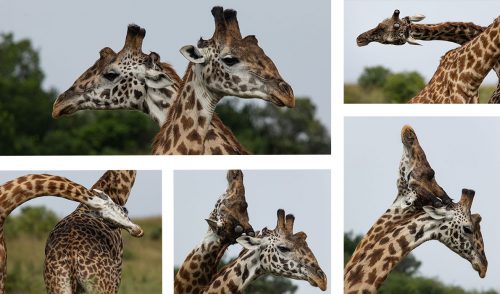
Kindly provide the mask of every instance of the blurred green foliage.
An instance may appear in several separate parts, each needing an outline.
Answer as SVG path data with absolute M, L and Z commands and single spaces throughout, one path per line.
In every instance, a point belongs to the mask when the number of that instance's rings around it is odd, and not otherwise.
M 55 225 L 59 221 L 54 212 L 42 206 L 22 207 L 19 214 L 8 217 L 4 225 L 6 245 L 8 254 L 6 288 L 6 292 L 14 294 L 37 293 L 46 293 L 43 277 L 45 243 L 49 233 Z M 132 220 L 144 229 L 145 235 L 141 238 L 132 237 L 127 232 L 123 232 L 124 250 L 122 281 L 119 292 L 127 294 L 132 293 L 161 293 L 162 289 L 161 244 L 161 239 L 154 235 L 161 234 L 161 218 L 156 217 Z
M 393 73 L 388 69 L 382 66 L 366 67 L 358 79 L 357 84 L 344 84 L 344 103 L 405 103 L 421 91 L 426 85 L 424 78 L 418 73 L 414 71 L 410 72 Z M 480 103 L 487 103 L 495 90 L 496 86 L 485 85 L 480 87 L 479 92 Z
M 0 34 L 0 126 L 0 155 L 73 155 L 150 154 L 152 140 L 159 129 L 157 125 L 144 114 L 132 111 L 84 111 L 71 116 L 62 117 L 56 120 L 51 117 L 52 105 L 58 93 L 55 89 L 45 90 L 42 86 L 44 75 L 40 65 L 39 55 L 29 40 L 14 40 L 13 34 Z M 278 108 L 268 103 L 264 106 L 248 105 L 238 107 L 238 103 L 226 102 L 219 106 L 217 111 L 228 125 L 251 153 L 262 154 L 330 153 L 330 138 L 328 130 L 315 118 L 316 108 L 308 98 L 297 99 L 297 107 L 291 110 Z
M 410 253 L 395 267 L 381 287 L 378 292 L 382 294 L 398 294 L 402 293 L 417 294 L 498 294 L 498 292 L 494 290 L 480 291 L 473 290 L 469 291 L 457 286 L 449 286 L 434 278 L 429 278 L 418 275 L 418 270 L 422 263 L 416 259 L 414 255 Z M 363 236 L 361 235 L 355 235 L 351 232 L 347 233 L 344 233 L 344 266 L 348 262 L 354 252 L 357 245 L 361 240 Z
M 25 206 L 27 207 L 22 207 L 20 213 L 16 216 L 9 216 L 6 221 L 5 226 L 5 232 L 7 236 L 17 237 L 21 234 L 27 234 L 36 239 L 45 240 L 50 232 L 58 222 L 58 219 L 55 213 L 43 206 Z
M 315 117 L 316 111 L 316 107 L 309 98 L 296 98 L 296 103 L 295 108 L 291 109 L 285 108 L 279 108 L 269 103 L 260 106 L 253 104 L 243 104 L 237 99 L 227 99 L 218 105 L 216 111 L 224 123 L 229 126 L 240 142 L 244 146 L 254 154 L 330 154 L 330 137 L 328 129 Z
M 381 66 L 376 66 L 372 67 L 366 67 L 361 75 L 358 79 L 358 83 L 362 88 L 366 90 L 370 90 L 374 88 L 379 88 L 383 87 L 388 77 L 392 74 L 390 70 Z
M 344 91 L 345 103 L 405 103 L 417 94 L 424 88 L 426 84 L 422 75 L 414 71 L 410 72 L 393 73 L 388 69 L 381 66 L 376 66 L 372 67 L 366 67 L 358 79 L 358 85 L 345 85 Z

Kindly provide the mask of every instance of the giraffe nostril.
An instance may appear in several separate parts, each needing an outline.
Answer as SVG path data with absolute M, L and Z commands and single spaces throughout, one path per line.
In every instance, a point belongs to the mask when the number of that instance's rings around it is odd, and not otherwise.
M 250 237 L 255 237 L 255 232 L 252 230 L 248 232 L 247 235 L 252 236 Z

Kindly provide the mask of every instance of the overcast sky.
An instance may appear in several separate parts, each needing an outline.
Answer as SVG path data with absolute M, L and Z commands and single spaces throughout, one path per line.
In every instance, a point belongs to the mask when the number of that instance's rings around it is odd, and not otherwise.
M 500 155 L 498 151 L 500 144 L 500 118 L 428 118 L 346 118 L 345 123 L 345 207 L 344 211 L 346 231 L 352 231 L 356 234 L 365 234 L 368 230 L 392 203 L 397 193 L 396 183 L 398 174 L 399 163 L 403 149 L 400 137 L 401 128 L 405 123 L 413 126 L 429 162 L 435 171 L 437 181 L 455 201 L 459 201 L 462 187 L 475 190 L 476 194 L 472 208 L 472 213 L 480 213 L 482 217 L 481 229 L 485 245 L 485 250 L 489 265 L 485 279 L 480 279 L 467 260 L 462 258 L 437 241 L 428 241 L 412 252 L 423 262 L 419 272 L 428 277 L 437 277 L 443 282 L 468 288 L 485 289 L 494 288 L 499 292 L 500 262 L 500 237 L 498 233 L 498 210 L 500 206 L 500 183 L 497 178 L 500 167 Z
M 432 77 L 439 64 L 440 57 L 449 50 L 458 47 L 454 43 L 439 41 L 425 41 L 419 42 L 424 46 L 417 46 L 406 44 L 402 46 L 387 45 L 372 43 L 364 47 L 356 47 L 356 37 L 360 34 L 375 27 L 379 22 L 391 16 L 395 9 L 399 9 L 402 17 L 420 13 L 427 17 L 419 23 L 436 23 L 450 21 L 474 22 L 478 25 L 487 26 L 500 14 L 500 1 L 494 0 L 477 0 L 473 1 L 463 0 L 408 0 L 404 1 L 388 0 L 345 0 L 345 6 L 344 50 L 345 54 L 345 81 L 350 83 L 356 82 L 365 67 L 381 65 L 390 69 L 395 72 L 406 71 L 418 71 L 428 80 Z M 498 79 L 494 73 L 490 73 L 484 83 L 496 84 Z
M 138 171 L 135 183 L 133 187 L 126 206 L 129 211 L 129 216 L 133 218 L 151 216 L 161 216 L 161 171 Z M 55 171 L 45 170 L 43 171 L 0 171 L 0 185 L 8 181 L 27 174 L 46 173 L 65 177 L 89 189 L 102 175 L 106 171 Z M 19 213 L 20 207 L 27 206 L 45 206 L 54 211 L 61 218 L 71 213 L 80 203 L 57 197 L 41 197 L 28 201 L 16 209 L 13 214 Z
M 309 246 L 315 255 L 320 265 L 331 281 L 330 258 L 330 172 L 318 170 L 274 171 L 244 171 L 244 181 L 250 222 L 255 230 L 261 230 L 266 226 L 270 229 L 274 229 L 277 221 L 276 212 L 279 208 L 283 208 L 287 214 L 291 213 L 295 215 L 294 232 L 303 231 L 308 235 L 307 241 Z M 174 226 L 174 261 L 176 265 L 182 264 L 185 258 L 194 247 L 201 242 L 208 228 L 205 218 L 209 216 L 217 200 L 227 189 L 226 171 L 174 171 L 174 209 L 175 213 Z M 299 286 L 298 294 L 312 293 L 330 293 L 330 283 L 327 292 L 323 292 L 312 286 L 306 281 L 292 281 Z M 237 257 L 242 247 L 234 244 L 225 256 Z
M 196 44 L 201 35 L 206 38 L 211 37 L 214 29 L 213 18 L 210 11 L 214 4 L 237 10 L 242 35 L 256 35 L 260 45 L 277 66 L 282 76 L 292 87 L 296 96 L 310 96 L 317 105 L 318 113 L 325 126 L 330 127 L 330 1 L 317 1 L 313 4 L 305 1 L 293 0 L 267 1 L 263 0 L 245 1 L 197 1 L 195 6 L 191 1 L 156 1 L 152 2 L 134 1 L 99 1 L 95 0 L 70 2 L 61 0 L 47 2 L 31 0 L 0 1 L 0 32 L 14 32 L 16 38 L 30 38 L 33 42 L 34 47 L 40 50 L 42 67 L 46 75 L 45 85 L 63 91 L 70 87 L 76 78 L 96 61 L 100 49 L 107 46 L 117 51 L 122 48 L 128 24 L 135 23 L 146 28 L 147 33 L 143 46 L 143 52 L 155 51 L 159 53 L 164 61 L 171 63 L 179 75 L 183 75 L 188 61 L 178 52 L 181 47 L 188 44 Z

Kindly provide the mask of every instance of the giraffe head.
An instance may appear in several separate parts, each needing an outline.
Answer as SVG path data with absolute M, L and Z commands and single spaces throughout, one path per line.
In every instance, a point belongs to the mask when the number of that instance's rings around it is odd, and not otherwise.
M 171 67 L 167 64 L 160 62 L 160 56 L 154 52 L 148 54 L 142 53 L 142 42 L 145 35 L 145 30 L 136 25 L 129 25 L 124 46 L 117 54 L 107 46 L 100 51 L 100 58 L 76 80 L 72 86 L 58 97 L 53 106 L 52 117 L 57 118 L 62 115 L 69 115 L 79 110 L 90 109 L 122 109 L 139 110 L 154 116 L 153 112 L 160 111 L 167 107 L 170 101 L 164 97 L 171 97 L 175 92 L 174 88 L 179 82 L 179 78 Z
M 485 253 L 483 240 L 480 228 L 481 215 L 477 214 L 471 214 L 470 210 L 475 192 L 473 190 L 463 189 L 460 201 L 457 203 L 453 203 L 445 207 L 438 208 L 430 206 L 424 206 L 423 208 L 427 215 L 438 222 L 437 227 L 437 231 L 433 232 L 439 241 L 443 243 L 453 251 L 469 261 L 472 265 L 473 269 L 477 271 L 480 277 L 484 278 L 486 274 L 488 264 Z
M 258 256 L 261 267 L 264 272 L 299 280 L 306 280 L 313 286 L 318 287 L 324 291 L 327 287 L 327 279 L 326 275 L 320 267 L 313 253 L 306 242 L 307 235 L 303 232 L 293 233 L 294 216 L 290 214 L 285 216 L 284 210 L 280 209 L 277 212 L 277 224 L 275 229 L 271 230 L 264 228 L 258 237 L 242 236 L 236 240 L 249 251 L 255 251 Z
M 225 193 L 219 198 L 214 209 L 206 221 L 214 232 L 226 242 L 233 244 L 236 243 L 236 239 L 242 235 L 254 236 L 255 234 L 253 229 L 249 222 L 247 210 L 248 205 L 245 198 L 245 189 L 243 183 L 243 174 L 241 170 L 229 170 L 227 173 L 228 186 Z
M 412 22 L 417 22 L 423 20 L 425 16 L 418 14 L 414 16 L 408 16 L 401 19 L 399 17 L 400 11 L 396 9 L 391 17 L 384 20 L 374 28 L 363 33 L 358 36 L 356 41 L 358 46 L 365 46 L 372 42 L 376 42 L 384 44 L 402 45 L 406 43 L 415 45 L 419 45 L 414 38 L 410 37 L 410 30 Z
M 93 189 L 95 196 L 90 199 L 86 204 L 90 207 L 93 215 L 104 219 L 116 226 L 127 230 L 132 236 L 137 237 L 142 237 L 144 233 L 142 228 L 136 224 L 133 223 L 128 216 L 128 211 L 123 207 L 117 204 L 106 194 L 100 190 Z
M 407 188 L 414 191 L 417 197 L 416 205 L 419 206 L 431 204 L 437 207 L 450 204 L 451 203 L 451 199 L 444 190 L 437 182 L 435 178 L 435 173 L 426 158 L 425 152 L 420 145 L 415 132 L 412 127 L 406 125 L 402 127 L 401 138 L 403 145 L 403 154 L 400 165 L 400 177 L 398 181 L 398 188 Z
M 258 45 L 257 37 L 250 35 L 242 38 L 237 20 L 236 11 L 215 6 L 212 10 L 215 22 L 215 31 L 211 39 L 206 40 L 200 39 L 196 46 L 188 45 L 181 48 L 181 53 L 193 64 L 195 72 L 199 73 L 204 83 L 211 92 L 215 93 L 220 97 L 228 95 L 246 98 L 256 97 L 273 103 L 279 106 L 293 107 L 295 103 L 293 91 L 290 85 L 283 80 L 273 62 Z

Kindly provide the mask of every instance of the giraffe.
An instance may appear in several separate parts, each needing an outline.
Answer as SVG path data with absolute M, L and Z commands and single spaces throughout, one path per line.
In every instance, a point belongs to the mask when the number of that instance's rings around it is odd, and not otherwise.
M 468 42 L 484 31 L 486 27 L 480 26 L 470 22 L 446 22 L 435 24 L 415 24 L 426 17 L 422 15 L 408 16 L 403 18 L 399 18 L 400 10 L 395 10 L 392 17 L 385 19 L 373 29 L 359 35 L 356 40 L 358 46 L 365 46 L 372 42 L 378 42 L 383 44 L 402 45 L 406 43 L 414 45 L 420 45 L 417 40 L 421 40 L 428 41 L 437 40 L 453 42 L 462 45 Z M 488 103 L 500 103 L 500 80 L 495 91 L 490 98 Z M 493 68 L 500 79 L 500 61 L 497 61 Z
M 142 42 L 146 33 L 144 28 L 131 24 L 128 28 L 125 43 L 122 49 L 117 53 L 107 46 L 100 51 L 100 58 L 76 80 L 72 86 L 58 97 L 54 103 L 52 115 L 55 119 L 64 115 L 70 115 L 77 111 L 90 109 L 97 110 L 104 110 L 123 109 L 140 111 L 146 114 L 161 127 L 166 120 L 167 112 L 172 103 L 173 97 L 180 87 L 181 80 L 175 71 L 169 64 L 161 62 L 159 54 L 152 52 L 148 55 L 142 52 Z M 227 128 L 215 113 L 209 127 L 210 137 L 206 138 L 204 154 L 211 154 L 212 150 L 220 151 L 220 154 L 248 154 L 247 150 L 241 145 L 228 127 Z
M 217 271 L 217 267 L 228 246 L 236 243 L 236 239 L 243 234 L 250 236 L 254 236 L 255 234 L 249 222 L 247 211 L 247 203 L 245 199 L 245 191 L 243 183 L 243 174 L 241 170 L 231 170 L 227 172 L 228 186 L 225 193 L 218 199 L 216 204 L 208 219 L 209 228 L 201 243 L 192 250 L 186 258 L 175 277 L 174 284 L 174 293 L 179 294 L 200 294 L 206 286 L 207 287 Z
M 46 243 L 45 256 L 44 277 L 47 293 L 117 293 L 121 282 L 123 245 L 120 229 L 114 225 L 95 217 L 89 213 L 89 208 L 81 204 L 74 212 L 62 219 L 50 233 Z M 120 206 L 125 206 L 136 177 L 136 171 L 130 170 L 108 170 L 102 176 L 92 187 L 103 191 L 109 195 L 112 201 Z
M 236 11 L 215 6 L 212 10 L 215 22 L 215 30 L 211 39 L 207 40 L 199 39 L 197 46 L 189 45 L 182 47 L 180 51 L 190 62 L 184 75 L 181 88 L 178 92 L 168 113 L 166 122 L 155 137 L 153 144 L 153 154 L 202 154 L 204 150 L 204 142 L 213 136 L 213 132 L 209 131 L 208 126 L 217 103 L 224 96 L 229 95 L 244 98 L 257 97 L 280 106 L 294 107 L 295 101 L 292 88 L 283 80 L 273 62 L 258 45 L 256 37 L 252 35 L 242 38 L 236 15 Z M 216 147 L 211 153 L 220 153 L 220 148 Z
M 89 190 L 78 184 L 63 177 L 45 174 L 29 174 L 31 175 L 22 176 L 7 182 L 0 186 L 0 293 L 5 293 L 5 285 L 7 261 L 7 254 L 4 237 L 3 225 L 8 215 L 17 207 L 23 203 L 37 197 L 49 195 L 60 197 L 79 202 L 88 206 L 94 215 L 105 219 L 114 225 L 128 230 L 132 236 L 139 237 L 143 236 L 143 230 L 137 225 L 131 222 L 127 215 L 127 212 L 120 206 L 114 203 L 108 195 L 97 189 Z
M 398 182 L 398 193 L 396 199 L 386 212 L 380 217 L 363 238 L 356 248 L 344 271 L 344 293 L 375 293 L 399 261 L 421 244 L 430 240 L 437 240 L 444 244 L 453 251 L 470 262 L 481 278 L 485 276 L 487 268 L 487 262 L 480 226 L 481 218 L 479 214 L 471 214 L 470 210 L 475 192 L 467 189 L 463 189 L 460 201 L 456 203 L 450 202 L 444 205 L 431 206 L 432 202 L 426 196 L 422 197 L 414 187 L 428 186 L 429 182 L 426 178 L 433 173 L 430 168 L 413 130 L 408 126 L 404 126 L 402 133 L 402 138 L 404 150 L 400 166 Z M 421 184 L 414 185 L 419 178 L 423 180 Z
M 260 276 L 267 274 L 272 274 L 294 279 L 305 280 L 315 287 L 319 287 L 324 292 L 327 287 L 327 277 L 320 267 L 313 253 L 306 242 L 307 235 L 303 232 L 293 234 L 294 216 L 290 214 L 286 215 L 283 209 L 277 210 L 277 224 L 275 229 L 271 230 L 264 228 L 258 237 L 241 236 L 236 241 L 244 247 L 238 258 L 234 260 L 223 268 L 219 272 L 210 285 L 203 293 L 215 294 L 222 293 L 243 293 L 244 289 L 254 280 Z

